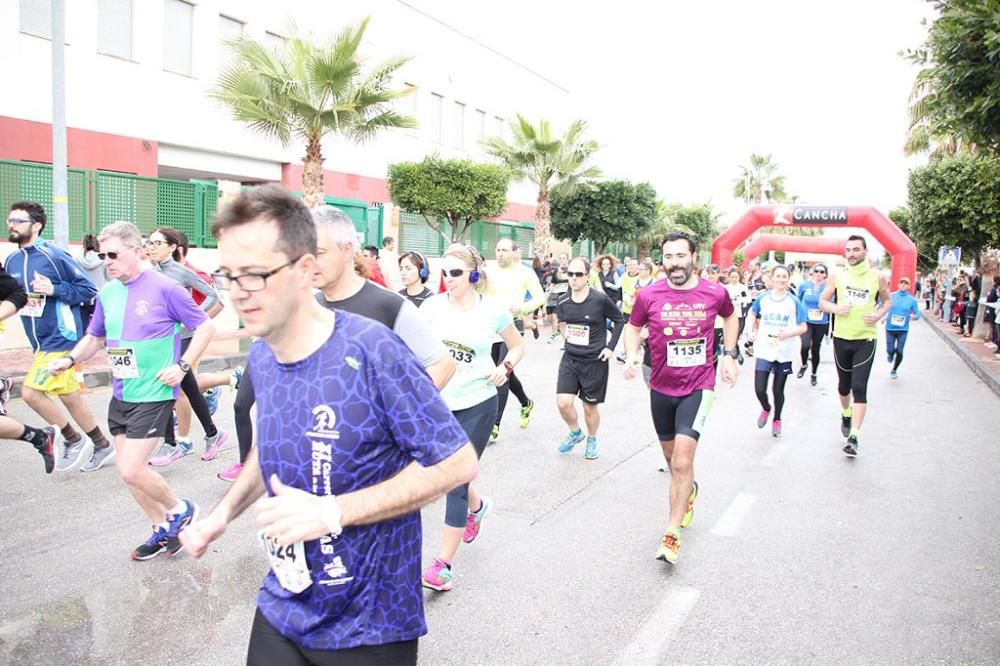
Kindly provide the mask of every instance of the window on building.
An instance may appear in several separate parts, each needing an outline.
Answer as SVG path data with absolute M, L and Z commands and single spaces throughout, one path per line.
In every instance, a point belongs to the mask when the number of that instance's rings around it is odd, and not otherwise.
M 443 96 L 435 93 L 431 93 L 427 122 L 428 139 L 437 143 L 441 143 L 443 126 L 442 118 L 443 110 Z
M 284 49 L 285 37 L 277 33 L 266 31 L 264 35 L 263 44 L 273 51 L 281 52 Z
M 244 23 L 236 19 L 219 14 L 219 62 L 220 68 L 227 66 L 231 61 L 233 56 L 231 47 L 226 43 L 231 41 L 236 40 L 243 36 Z
M 480 142 L 486 138 L 486 111 L 478 109 L 475 112 L 475 117 L 473 130 L 476 142 L 476 147 L 480 148 Z
M 454 128 L 453 145 L 458 148 L 464 148 L 465 136 L 465 114 L 466 104 L 456 101 L 454 104 Z
M 51 40 L 51 0 L 20 0 L 19 5 L 20 12 L 19 23 L 19 28 L 21 32 L 45 38 Z
M 183 0 L 165 0 L 164 9 L 164 69 L 172 72 L 192 76 L 192 61 L 193 5 Z
M 505 123 L 503 118 L 495 115 L 494 120 L 494 135 L 503 138 L 504 136 Z
M 132 59 L 133 15 L 133 0 L 98 0 L 98 52 L 126 59 Z

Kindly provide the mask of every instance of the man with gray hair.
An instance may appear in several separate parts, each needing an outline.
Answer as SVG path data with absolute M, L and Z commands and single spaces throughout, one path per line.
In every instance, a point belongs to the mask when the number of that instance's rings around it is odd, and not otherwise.
M 435 337 L 415 306 L 402 296 L 359 276 L 354 268 L 359 244 L 358 236 L 352 221 L 340 210 L 332 206 L 324 205 L 311 210 L 317 229 L 317 271 L 314 275 L 313 286 L 321 291 L 315 296 L 318 302 L 328 308 L 347 311 L 379 322 L 398 335 L 425 368 L 438 388 L 442 388 L 454 374 L 455 362 L 440 339 Z
M 129 222 L 116 222 L 101 230 L 99 258 L 103 261 L 109 280 L 99 291 L 93 316 L 86 334 L 67 355 L 52 361 L 48 369 L 51 374 L 60 375 L 78 362 L 86 361 L 104 345 L 111 366 L 113 394 L 108 410 L 108 425 L 115 442 L 116 462 L 120 476 L 152 524 L 152 535 L 131 553 L 134 560 L 148 560 L 165 551 L 173 555 L 183 549 L 178 534 L 197 516 L 198 508 L 193 502 L 178 498 L 164 479 L 147 464 L 160 438 L 164 436 L 182 380 L 197 362 L 214 335 L 214 326 L 181 285 L 162 273 L 142 268 L 142 237 L 137 228 Z M 181 355 L 181 326 L 195 332 L 186 351 Z
M 399 256 L 396 250 L 395 238 L 386 235 L 382 240 L 382 246 L 379 252 L 378 263 L 381 271 L 390 289 L 397 292 L 403 287 L 401 280 L 399 268 Z

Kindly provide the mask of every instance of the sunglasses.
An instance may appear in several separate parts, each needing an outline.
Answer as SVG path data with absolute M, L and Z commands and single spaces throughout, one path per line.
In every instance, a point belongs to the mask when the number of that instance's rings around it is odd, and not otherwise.
M 813 273 L 818 274 L 825 275 L 827 271 L 823 270 L 814 270 Z
M 103 261 L 107 258 L 113 260 L 117 260 L 121 254 L 117 252 L 109 252 L 105 253 L 98 253 L 97 255 L 100 260 Z
M 455 278 L 459 277 L 466 273 L 465 269 L 456 268 L 452 269 L 448 269 L 444 271 L 448 276 Z
M 584 272 L 568 271 L 566 272 L 569 277 L 571 277 L 578 278 L 583 277 L 587 275 L 588 274 Z

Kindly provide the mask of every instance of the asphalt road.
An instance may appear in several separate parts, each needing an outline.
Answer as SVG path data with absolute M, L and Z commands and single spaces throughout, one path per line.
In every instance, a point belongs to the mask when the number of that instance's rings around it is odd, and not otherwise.
M 884 357 L 879 356 L 869 389 L 871 411 L 857 460 L 843 456 L 831 348 L 824 345 L 819 387 L 790 378 L 781 440 L 757 429 L 751 362 L 745 365 L 736 389 L 721 388 L 697 455 L 696 472 L 701 488 L 694 522 L 685 534 L 679 563 L 672 567 L 653 559 L 666 520 L 667 474 L 661 472 L 644 387 L 624 381 L 616 365 L 603 414 L 600 460 L 584 461 L 581 449 L 562 455 L 555 450 L 565 431 L 553 403 L 559 348 L 529 339 L 527 360 L 518 372 L 538 406 L 529 429 L 518 429 L 513 399 L 499 441 L 484 453 L 478 487 L 496 503 L 478 541 L 459 550 L 453 591 L 425 594 L 429 633 L 420 643 L 421 664 L 464 664 L 1000 663 L 1000 412 L 997 399 L 921 321 L 913 326 L 899 380 L 890 381 Z M 112 469 L 43 476 L 38 455 L 26 445 L 6 442 L 0 489 L 0 664 L 243 664 L 256 592 L 266 568 L 250 515 L 237 520 L 206 556 L 132 562 L 127 554 L 145 538 L 148 526 Z M 236 456 L 234 440 L 218 461 L 206 463 L 191 455 L 164 471 L 177 493 L 211 507 L 227 486 L 214 476 Z M 423 510 L 425 563 L 437 553 L 444 510 L 440 500 Z M 232 392 L 220 406 L 218 423 L 232 433 Z M 93 393 L 88 400 L 103 421 L 109 393 Z M 23 402 L 11 402 L 12 416 L 37 424 Z

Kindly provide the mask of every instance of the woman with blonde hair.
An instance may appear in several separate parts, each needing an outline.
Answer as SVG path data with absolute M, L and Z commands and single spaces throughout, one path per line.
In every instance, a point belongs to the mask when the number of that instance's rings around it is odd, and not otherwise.
M 483 258 L 470 246 L 452 245 L 444 254 L 442 271 L 446 292 L 428 298 L 419 309 L 435 336 L 443 341 L 457 364 L 455 374 L 441 391 L 441 396 L 466 433 L 480 458 L 488 442 L 498 408 L 498 389 L 507 391 L 506 382 L 523 355 L 523 343 L 508 307 L 482 295 L 488 287 Z M 491 509 L 491 501 L 477 492 L 470 483 L 452 490 L 447 496 L 444 533 L 439 554 L 422 574 L 422 586 L 437 591 L 451 590 L 453 576 L 452 565 L 460 543 L 471 543 L 477 538 L 483 521 Z M 500 358 L 495 362 L 492 355 L 493 341 L 498 335 L 502 341 Z

